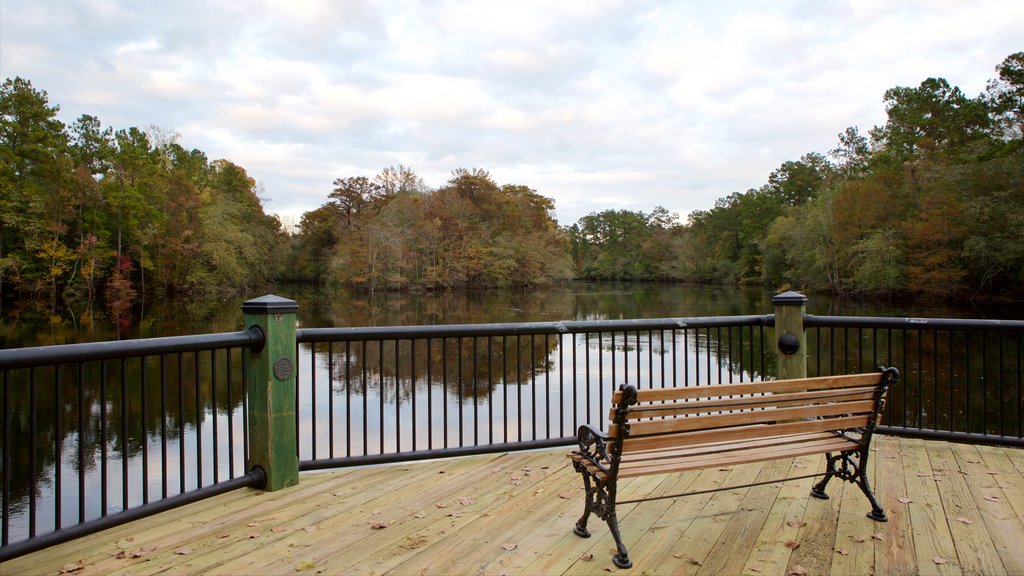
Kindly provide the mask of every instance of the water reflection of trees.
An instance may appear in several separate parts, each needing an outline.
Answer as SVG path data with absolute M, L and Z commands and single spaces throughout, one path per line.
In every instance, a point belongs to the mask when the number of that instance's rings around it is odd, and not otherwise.
M 661 373 L 659 385 L 708 384 L 735 380 L 755 380 L 774 373 L 775 358 L 764 349 L 764 331 L 757 326 L 669 330 L 607 331 L 573 335 L 569 334 L 486 336 L 405 340 L 324 342 L 313 344 L 320 367 L 328 369 L 334 394 L 374 394 L 391 403 L 411 399 L 417 386 L 440 386 L 453 397 L 468 399 L 487 397 L 500 385 L 532 385 L 541 377 L 556 377 L 552 372 L 600 371 L 619 381 L 638 381 L 640 372 L 653 381 L 655 372 Z
M 1018 435 L 1021 429 L 1022 379 L 1021 367 L 1024 351 L 1021 335 L 1009 333 L 916 329 L 825 328 L 809 331 L 809 374 L 833 374 L 873 371 L 880 365 L 893 365 L 901 370 L 901 379 L 890 391 L 883 423 L 898 426 L 992 434 Z
M 380 396 L 387 402 L 404 401 L 412 398 L 417 385 L 440 386 L 450 395 L 466 399 L 487 397 L 501 384 L 527 384 L 553 368 L 552 353 L 557 350 L 559 338 L 553 335 L 510 335 L 506 336 L 474 336 L 409 340 L 355 341 L 316 344 L 314 349 L 331 372 L 332 388 L 336 394 L 365 394 L 369 392 Z

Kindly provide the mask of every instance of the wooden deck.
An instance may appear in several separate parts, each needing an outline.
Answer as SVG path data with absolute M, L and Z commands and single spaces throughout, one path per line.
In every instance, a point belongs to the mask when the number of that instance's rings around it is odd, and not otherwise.
M 582 507 L 582 483 L 562 450 L 509 454 L 305 474 L 298 486 L 274 493 L 240 490 L 3 563 L 1 574 L 291 574 L 600 574 L 606 572 L 703 574 L 1024 574 L 1024 450 L 877 437 L 872 459 L 872 483 L 891 520 L 883 525 L 864 517 L 870 506 L 855 486 L 833 481 L 828 502 L 809 498 L 810 479 L 620 507 L 621 527 L 635 568 L 618 571 L 611 562 L 613 543 L 603 522 L 591 519 L 592 539 L 579 539 L 570 531 Z M 620 500 L 807 474 L 823 468 L 820 456 L 634 480 L 621 484 Z

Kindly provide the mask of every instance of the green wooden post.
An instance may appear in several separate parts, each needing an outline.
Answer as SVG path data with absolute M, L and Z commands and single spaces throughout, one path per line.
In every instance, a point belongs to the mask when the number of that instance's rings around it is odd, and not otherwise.
M 273 295 L 267 295 L 242 303 L 246 329 L 258 328 L 265 334 L 265 344 L 261 350 L 246 350 L 245 368 L 248 385 L 248 416 L 249 448 L 247 468 L 260 467 L 267 477 L 265 490 L 272 491 L 298 484 L 298 464 L 296 430 L 295 375 L 296 357 L 296 312 L 299 306 L 295 301 Z
M 804 378 L 807 376 L 807 364 L 806 333 L 804 327 L 803 319 L 806 308 L 807 297 L 799 292 L 789 291 L 773 297 L 772 301 L 775 307 L 775 330 L 776 338 L 775 345 L 778 361 L 778 379 Z

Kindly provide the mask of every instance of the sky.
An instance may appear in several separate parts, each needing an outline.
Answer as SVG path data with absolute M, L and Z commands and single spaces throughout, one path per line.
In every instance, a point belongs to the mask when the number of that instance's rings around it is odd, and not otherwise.
M 916 86 L 929 77 L 943 77 L 972 98 L 981 93 L 1004 57 L 1024 49 L 1024 3 L 1019 0 L 688 0 L 488 0 L 466 1 L 146 0 L 114 1 L 0 0 L 0 78 L 25 77 L 60 107 L 59 118 L 68 124 L 87 113 L 116 130 L 134 126 L 177 134 L 179 145 L 239 164 L 259 183 L 266 210 L 293 226 L 302 214 L 324 204 L 336 178 L 377 175 L 384 167 L 401 164 L 414 169 L 429 187 L 441 187 L 456 168 L 482 168 L 500 184 L 523 184 L 555 200 L 555 217 L 565 226 L 590 213 L 618 209 L 649 212 L 659 205 L 681 216 L 712 207 L 717 199 L 763 185 L 774 169 L 809 152 L 828 153 L 849 125 L 866 131 L 885 122 L 884 91 L 895 86 Z

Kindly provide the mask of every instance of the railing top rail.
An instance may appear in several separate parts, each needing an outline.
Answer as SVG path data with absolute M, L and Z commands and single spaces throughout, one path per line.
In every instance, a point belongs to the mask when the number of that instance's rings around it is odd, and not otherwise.
M 774 325 L 774 315 L 735 316 L 577 321 L 510 323 L 461 324 L 440 325 L 314 328 L 299 328 L 296 334 L 297 340 L 304 343 L 315 342 L 458 337 L 517 335 L 566 334 L 604 332 L 622 332 L 713 327 Z
M 0 370 L 113 359 L 231 347 L 247 347 L 257 349 L 264 345 L 264 335 L 258 328 L 235 332 L 151 338 L 45 346 L 0 350 Z
M 830 316 L 805 314 L 803 324 L 807 327 L 849 327 L 942 330 L 1017 331 L 1024 331 L 1024 320 L 972 319 L 938 318 L 881 317 Z

